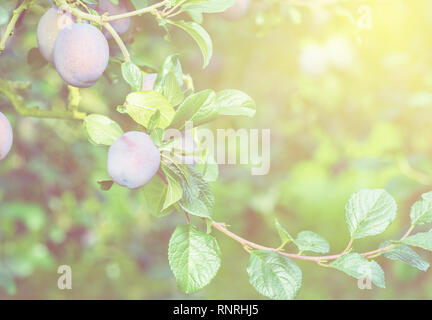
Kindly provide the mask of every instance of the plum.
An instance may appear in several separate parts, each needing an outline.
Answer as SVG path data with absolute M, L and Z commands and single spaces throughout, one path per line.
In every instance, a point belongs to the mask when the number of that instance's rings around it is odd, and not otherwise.
M 143 77 L 142 91 L 147 91 L 152 90 L 154 89 L 154 85 L 157 77 L 157 73 L 151 73 L 144 76 Z
M 43 57 L 47 60 L 51 62 L 53 61 L 53 50 L 55 42 L 59 32 L 64 28 L 74 22 L 73 18 L 70 14 L 58 9 L 57 7 L 52 7 L 43 15 L 39 21 L 37 28 L 37 40 L 39 49 Z
M 118 5 L 113 4 L 110 0 L 100 0 L 99 4 L 97 8 L 98 13 L 102 15 L 102 14 L 106 13 L 109 15 L 115 15 L 122 14 L 128 12 L 132 10 L 132 6 L 130 5 L 129 1 L 124 0 L 120 0 Z M 131 24 L 131 18 L 126 18 L 122 19 L 116 20 L 109 22 L 119 35 L 126 33 L 129 28 Z M 111 34 L 104 29 L 104 34 L 108 39 L 112 38 Z
M 245 16 L 248 10 L 250 4 L 250 0 L 236 0 L 234 4 L 234 5 L 229 8 L 223 13 L 223 17 L 226 19 L 231 20 L 236 20 L 240 19 L 244 16 Z
M 153 142 L 149 135 L 145 133 L 136 131 L 130 131 L 119 137 L 110 147 L 108 152 L 107 165 L 108 173 L 115 183 L 131 189 L 135 189 L 143 186 L 150 181 L 157 172 L 160 165 L 160 150 Z
M 54 46 L 54 64 L 58 72 L 65 82 L 72 86 L 83 88 L 89 87 L 95 84 L 107 67 L 109 56 L 109 48 L 107 40 L 99 29 L 91 24 L 83 23 L 75 23 L 66 28 L 62 29 L 59 33 Z
M 0 114 L 0 160 L 2 160 L 6 157 L 10 150 L 12 145 L 13 139 L 13 133 L 12 128 L 8 119 L 1 111 Z

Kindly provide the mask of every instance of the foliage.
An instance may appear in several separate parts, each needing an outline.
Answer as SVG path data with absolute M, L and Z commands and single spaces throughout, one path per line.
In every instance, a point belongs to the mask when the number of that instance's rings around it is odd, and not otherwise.
M 428 189 L 432 183 L 428 134 L 431 102 L 431 66 L 428 59 L 430 49 L 423 35 L 432 25 L 424 14 L 432 5 L 418 0 L 408 9 L 401 4 L 371 4 L 375 17 L 373 31 L 358 30 L 357 3 L 336 3 L 313 10 L 275 0 L 253 2 L 247 17 L 227 24 L 218 14 L 233 6 L 234 0 L 184 1 L 165 1 L 161 4 L 145 1 L 131 1 L 144 15 L 134 16 L 133 27 L 122 38 L 112 37 L 110 63 L 95 87 L 79 90 L 66 86 L 35 49 L 35 24 L 49 6 L 47 1 L 25 1 L 13 14 L 14 1 L 5 1 L 0 8 L 0 22 L 5 35 L 12 20 L 15 34 L 0 43 L 2 75 L 0 80 L 1 108 L 12 122 L 15 135 L 14 148 L 0 166 L 0 285 L 6 294 L 29 298 L 36 287 L 41 297 L 87 297 L 170 298 L 184 297 L 172 288 L 166 256 L 167 246 L 169 266 L 181 291 L 204 298 L 260 298 L 245 285 L 248 281 L 259 294 L 274 299 L 313 298 L 430 297 L 430 284 L 408 285 L 404 277 L 431 277 L 412 272 L 427 271 L 429 264 L 419 249 L 432 250 L 430 226 L 432 202 Z M 159 173 L 142 189 L 131 191 L 120 187 L 107 178 L 106 149 L 124 132 L 135 130 L 147 132 L 159 148 L 169 150 L 172 146 L 162 139 L 164 131 L 171 128 L 183 130 L 188 119 L 201 128 L 238 127 L 272 127 L 272 170 L 267 177 L 248 177 L 245 168 L 219 167 L 206 159 L 198 159 L 199 166 L 183 165 L 163 156 Z M 70 263 L 74 270 L 90 270 L 75 274 L 77 286 L 69 293 L 45 288 L 58 264 Z M 318 74 L 308 73 L 298 58 L 311 45 L 322 54 Z M 351 279 L 334 278 L 329 269 L 337 269 L 358 280 L 368 276 L 379 289 L 366 293 L 352 288 Z M 93 16 L 91 22 L 102 29 L 101 17 L 88 6 L 98 1 L 83 0 L 72 6 L 77 17 Z M 404 218 L 396 216 L 397 207 L 409 212 L 411 226 L 403 236 L 394 235 Z M 153 91 L 141 91 L 143 75 L 154 72 L 158 73 Z M 277 248 L 263 246 L 235 235 L 231 229 L 257 241 L 274 242 L 277 235 L 281 238 Z M 376 236 L 381 245 L 373 251 L 365 251 L 361 239 Z M 240 257 L 231 240 L 239 242 L 249 254 Z M 351 57 L 349 49 L 336 50 L 346 41 L 357 51 Z M 348 232 L 341 232 L 343 204 Z M 425 23 L 422 31 L 409 19 Z M 346 248 L 336 254 L 328 254 L 331 248 Z M 302 261 L 310 261 L 327 268 L 319 269 Z M 382 239 L 382 232 L 387 231 L 394 240 Z M 400 275 L 386 282 L 383 274 Z M 213 235 L 216 229 L 225 234 L 227 239 Z M 409 288 L 402 293 L 395 288 L 403 284 Z M 222 289 L 238 282 L 237 290 Z M 400 262 L 415 267 L 410 272 Z M 393 20 L 399 17 L 402 22 L 396 27 Z M 388 264 L 382 257 L 398 262 Z M 24 118 L 16 114 L 46 119 Z M 233 223 L 232 228 L 218 221 Z

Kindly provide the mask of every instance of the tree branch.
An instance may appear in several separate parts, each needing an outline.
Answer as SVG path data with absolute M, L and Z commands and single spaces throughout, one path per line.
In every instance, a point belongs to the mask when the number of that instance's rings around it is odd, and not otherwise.
M 1 55 L 5 48 L 7 40 L 9 39 L 9 37 L 13 35 L 16 23 L 23 12 L 28 9 L 33 5 L 36 0 L 24 0 L 13 12 L 13 13 L 12 17 L 3 34 L 0 40 L 0 55 Z
M 24 101 L 18 93 L 12 83 L 12 82 L 2 79 L 0 79 L 0 92 L 4 94 L 10 101 L 17 112 L 23 116 L 38 117 L 49 118 L 66 119 L 70 119 L 83 120 L 86 116 L 86 114 L 78 111 L 75 107 L 70 110 L 48 110 L 40 109 L 36 107 L 32 108 L 28 108 L 24 105 Z
M 333 255 L 321 256 L 304 256 L 297 254 L 286 253 L 280 250 L 280 248 L 272 248 L 260 245 L 245 239 L 235 234 L 227 229 L 224 223 L 216 222 L 212 222 L 212 226 L 234 240 L 240 243 L 244 247 L 248 247 L 259 250 L 268 250 L 293 259 L 313 261 L 322 266 L 324 261 L 335 260 L 345 254 L 351 246 L 352 242 L 351 240 L 349 244 L 345 250 L 338 254 Z M 361 255 L 366 258 L 371 258 L 369 257 L 379 255 L 384 252 L 388 251 L 399 244 L 394 244 L 375 250 L 367 252 L 361 253 Z M 401 241 L 407 237 L 412 231 L 414 227 L 412 225 L 408 230 L 402 237 L 399 241 Z

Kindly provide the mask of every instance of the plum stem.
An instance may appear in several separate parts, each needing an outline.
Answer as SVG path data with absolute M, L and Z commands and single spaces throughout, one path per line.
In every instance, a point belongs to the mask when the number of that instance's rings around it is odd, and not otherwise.
M 125 62 L 130 62 L 131 60 L 130 54 L 129 53 L 123 41 L 113 27 L 107 22 L 106 21 L 103 25 L 103 26 L 112 36 L 118 45 L 124 57 Z

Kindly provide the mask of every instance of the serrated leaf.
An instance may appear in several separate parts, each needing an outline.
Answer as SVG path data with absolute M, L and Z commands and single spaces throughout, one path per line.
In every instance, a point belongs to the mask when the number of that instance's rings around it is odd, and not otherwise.
M 297 237 L 294 242 L 300 251 L 309 251 L 317 253 L 322 253 L 324 254 L 329 252 L 330 246 L 328 242 L 324 238 L 317 234 L 311 231 L 303 231 L 298 233 Z
M 194 225 L 181 225 L 176 228 L 170 239 L 168 253 L 169 264 L 179 286 L 184 292 L 190 294 L 200 290 L 209 284 L 216 274 L 221 264 L 220 251 L 217 241 L 214 237 L 206 233 L 199 231 Z
M 405 245 L 397 245 L 397 246 L 383 253 L 384 256 L 389 259 L 403 262 L 416 268 L 422 271 L 426 271 L 429 267 L 429 263 L 425 260 L 411 248 Z M 386 241 L 379 245 L 379 249 L 380 248 L 386 247 L 392 244 L 391 241 Z
M 154 90 L 163 93 L 163 89 L 165 81 L 169 73 L 173 73 L 174 74 L 178 84 L 181 87 L 183 84 L 183 75 L 182 68 L 180 62 L 178 58 L 178 54 L 174 54 L 169 56 L 165 59 L 159 72 L 158 72 L 156 80 L 154 86 Z
M 275 217 L 274 224 L 275 222 L 275 226 L 281 240 L 282 244 L 283 245 L 289 242 L 293 242 L 294 240 L 294 239 L 289 233 L 279 222 Z
M 361 279 L 367 277 L 377 286 L 381 288 L 385 288 L 385 281 L 384 272 L 379 264 L 374 261 L 369 261 L 357 253 L 349 253 L 342 256 L 328 265 L 343 272 L 357 279 Z
M 123 130 L 121 128 L 117 123 L 106 116 L 97 114 L 91 114 L 85 117 L 83 124 L 88 134 L 90 141 L 96 144 L 106 145 L 110 146 L 113 142 L 123 134 Z
M 162 166 L 162 170 L 167 180 L 168 184 L 167 190 L 163 206 L 162 210 L 163 209 L 164 210 L 177 202 L 181 199 L 183 194 L 183 190 L 181 184 L 178 180 L 178 178 L 175 172 L 168 166 L 164 164 Z
M 186 98 L 176 111 L 171 124 L 170 125 L 171 128 L 176 128 L 180 130 L 184 128 L 186 121 L 193 121 L 194 126 L 197 126 L 203 123 L 209 119 L 215 117 L 217 114 L 216 110 L 212 107 L 215 97 L 214 91 L 207 89 L 191 95 Z
M 292 300 L 297 295 L 302 283 L 302 273 L 299 267 L 290 259 L 274 252 L 261 250 L 253 250 L 250 254 L 247 270 L 249 281 L 254 288 L 261 294 L 272 299 L 285 300 Z
M 432 221 L 432 199 L 428 198 L 424 199 L 422 199 L 414 203 L 412 207 L 411 206 L 410 215 L 411 223 L 413 226 L 416 225 L 421 225 L 427 223 L 431 223 Z
M 432 251 L 432 232 L 422 232 L 408 237 L 401 241 L 401 243 L 422 248 L 426 250 L 428 250 Z
M 187 167 L 188 171 L 188 183 L 182 180 L 183 196 L 179 203 L 180 207 L 184 210 L 190 214 L 201 217 L 205 218 L 212 219 L 214 203 L 214 197 L 212 192 L 208 183 L 204 180 L 200 171 L 193 167 L 188 165 Z
M 154 176 L 152 180 L 143 187 L 142 190 L 146 203 L 148 209 L 153 216 L 160 217 L 165 216 L 173 212 L 170 208 L 163 210 L 163 206 L 165 201 L 168 186 L 164 182 L 159 176 Z
M 219 115 L 244 116 L 253 117 L 256 111 L 256 106 L 254 100 L 249 96 L 245 93 L 241 91 L 232 89 L 227 89 L 229 90 L 224 90 L 217 93 L 214 104 L 217 111 Z
M 163 89 L 163 94 L 168 100 L 171 104 L 172 106 L 176 106 L 181 103 L 184 99 L 184 96 L 182 91 L 173 72 L 170 72 L 166 77 L 164 82 Z
M 357 239 L 382 233 L 395 218 L 397 206 L 392 196 L 382 189 L 364 189 L 352 195 L 348 201 L 345 208 L 346 210 L 345 216 L 352 239 Z
M 214 159 L 209 155 L 208 155 L 206 159 L 198 158 L 198 162 L 195 166 L 202 174 L 204 180 L 208 182 L 216 181 L 219 175 L 219 169 L 218 165 Z
M 133 63 L 129 61 L 121 64 L 122 75 L 126 82 L 131 86 L 132 90 L 136 91 L 140 91 L 142 89 L 143 81 L 143 76 L 142 72 L 138 66 Z
M 160 119 L 157 126 L 164 129 L 170 124 L 175 113 L 174 109 L 166 98 L 158 92 L 154 91 L 142 91 L 140 92 L 132 92 L 126 97 L 126 101 L 124 105 L 125 110 L 133 120 L 147 128 L 152 115 L 158 110 L 160 111 Z
M 202 26 L 195 22 L 175 21 L 170 21 L 170 23 L 182 29 L 188 33 L 197 43 L 202 53 L 203 57 L 203 69 L 207 66 L 212 56 L 213 50 L 212 40 L 206 30 Z

